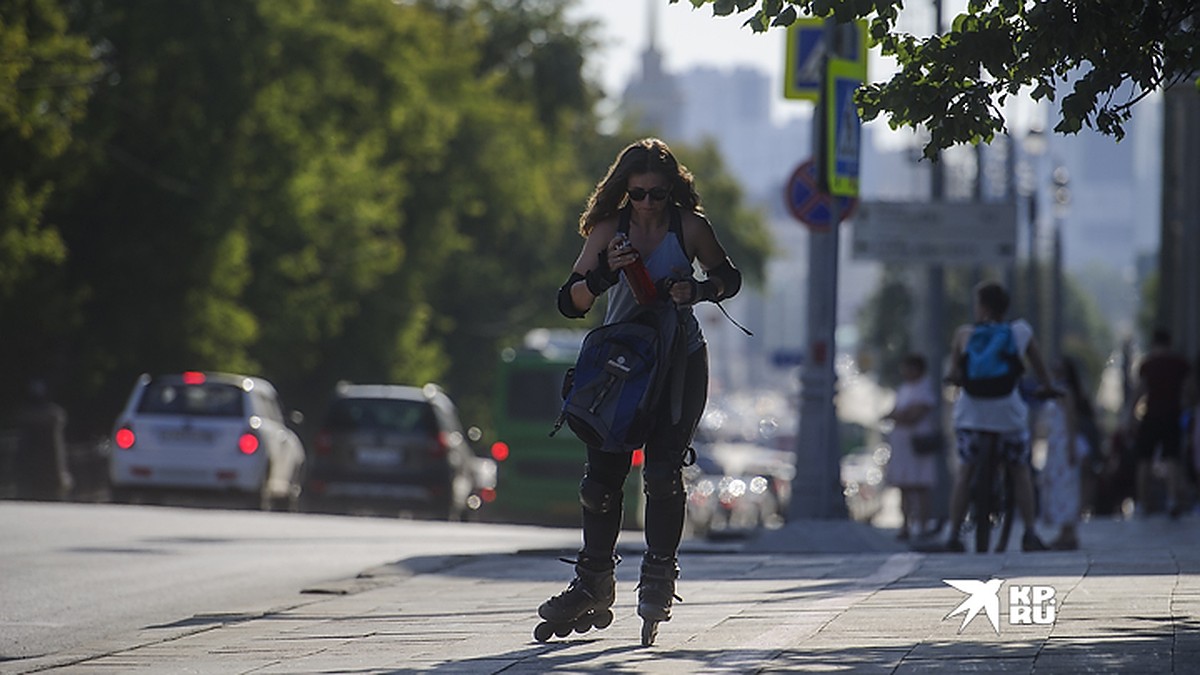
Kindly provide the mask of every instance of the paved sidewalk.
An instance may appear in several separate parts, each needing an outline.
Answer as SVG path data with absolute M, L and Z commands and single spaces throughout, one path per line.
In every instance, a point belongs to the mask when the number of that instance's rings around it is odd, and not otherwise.
M 1101 672 L 1200 673 L 1200 516 L 1178 520 L 1092 521 L 1081 527 L 1082 550 L 1071 552 L 984 554 L 913 553 L 900 547 L 887 532 L 849 521 L 803 521 L 738 544 L 686 543 L 674 619 L 661 625 L 656 645 L 646 649 L 639 646 L 640 622 L 634 611 L 637 536 L 625 540 L 626 562 L 619 567 L 616 619 L 610 628 L 540 644 L 531 638 L 539 602 L 563 588 L 571 569 L 556 560 L 560 551 L 408 560 L 366 572 L 358 578 L 299 593 L 294 604 L 263 612 L 202 615 L 56 655 L 20 662 L 0 662 L 0 673 L 410 673 L 540 673 L 544 672 L 693 673 L 823 672 L 912 673 L 981 671 L 1055 673 Z M 963 626 L 964 613 L 947 618 L 968 596 L 942 580 L 984 580 L 1000 578 L 998 633 L 984 611 Z M 1018 586 L 1051 587 L 1054 600 L 1010 611 L 1010 593 L 1016 587 L 1018 600 L 1032 596 Z M 1052 610 L 1052 624 L 1011 625 L 1010 617 L 1046 618 Z

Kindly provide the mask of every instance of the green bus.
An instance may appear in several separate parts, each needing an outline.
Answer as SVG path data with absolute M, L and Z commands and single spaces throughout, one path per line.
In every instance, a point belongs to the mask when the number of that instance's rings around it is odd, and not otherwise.
M 565 372 L 574 365 L 584 331 L 536 329 L 528 335 L 522 348 L 506 348 L 501 352 L 493 403 L 493 420 L 497 439 L 490 448 L 498 468 L 496 500 L 489 507 L 497 518 L 506 521 L 541 525 L 578 526 L 580 522 L 579 485 L 586 461 L 585 447 L 565 424 L 554 436 L 549 436 L 562 408 L 562 385 Z M 625 527 L 640 527 L 642 496 L 640 472 L 641 452 L 636 450 L 633 459 L 635 466 L 625 487 Z

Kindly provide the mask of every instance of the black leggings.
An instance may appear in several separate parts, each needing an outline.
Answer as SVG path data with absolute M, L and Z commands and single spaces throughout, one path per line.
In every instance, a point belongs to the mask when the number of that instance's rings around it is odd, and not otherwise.
M 646 502 L 644 535 L 649 555 L 675 558 L 682 536 L 686 503 L 681 471 L 685 452 L 690 444 L 707 400 L 708 376 L 707 348 L 703 346 L 688 355 L 684 379 L 682 414 L 678 423 L 671 424 L 669 397 L 660 403 L 658 420 L 665 420 L 655 427 L 645 445 L 643 474 L 647 498 Z M 605 511 L 584 508 L 582 513 L 584 554 L 596 560 L 611 559 L 614 555 L 623 517 L 621 499 L 615 499 L 613 507 Z M 631 467 L 632 454 L 607 452 L 588 447 L 584 482 L 592 481 L 604 487 L 609 494 L 620 495 Z

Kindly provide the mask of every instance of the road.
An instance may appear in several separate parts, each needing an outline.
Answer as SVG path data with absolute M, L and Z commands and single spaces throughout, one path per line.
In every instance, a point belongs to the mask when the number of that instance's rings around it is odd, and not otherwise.
M 467 554 L 511 552 L 531 548 L 559 548 L 579 546 L 578 530 L 302 514 L 97 504 L 0 502 L 0 662 L 67 651 L 76 646 L 152 626 L 173 624 L 204 613 L 257 612 L 303 603 L 302 591 L 332 590 L 367 569 L 399 561 Z

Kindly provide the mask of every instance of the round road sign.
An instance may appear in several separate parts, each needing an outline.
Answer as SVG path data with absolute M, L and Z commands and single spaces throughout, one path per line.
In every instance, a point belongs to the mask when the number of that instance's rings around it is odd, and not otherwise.
M 828 231 L 831 227 L 832 216 L 836 206 L 839 223 L 844 221 L 854 212 L 858 199 L 849 197 L 833 197 L 818 190 L 816 177 L 815 162 L 810 159 L 799 165 L 789 179 L 785 189 L 785 200 L 789 210 L 794 217 L 803 223 L 811 230 L 819 232 Z

